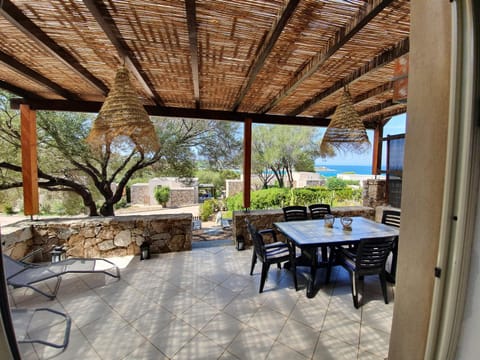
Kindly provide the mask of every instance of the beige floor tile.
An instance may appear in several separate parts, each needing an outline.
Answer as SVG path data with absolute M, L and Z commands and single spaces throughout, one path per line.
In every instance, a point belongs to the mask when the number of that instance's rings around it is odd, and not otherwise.
M 242 322 L 229 315 L 224 313 L 220 313 L 213 318 L 206 326 L 202 328 L 201 333 L 205 335 L 213 341 L 218 345 L 223 347 L 227 347 L 231 342 L 245 326 Z
M 92 346 L 103 360 L 110 360 L 121 359 L 148 341 L 142 336 L 131 326 L 126 326 L 120 330 L 116 331 L 114 336 L 106 339 L 104 336 L 99 336 L 89 340 Z
M 118 314 L 125 320 L 130 323 L 134 321 L 139 318 L 145 314 L 148 314 L 161 306 L 148 298 L 140 294 L 137 298 L 132 300 L 128 302 L 119 302 L 112 306 L 114 311 Z
M 269 337 L 265 336 L 255 328 L 245 327 L 234 339 L 227 349 L 228 351 L 241 359 L 246 360 L 253 359 L 251 360 L 265 359 L 270 351 L 274 343 L 274 339 Z
M 218 314 L 221 312 L 218 309 L 202 301 L 197 301 L 199 302 L 194 303 L 191 307 L 182 313 L 178 314 L 179 319 L 180 318 L 193 327 L 198 330 L 202 329 L 204 326 Z
M 245 323 L 247 323 L 251 318 L 258 310 L 260 306 L 251 300 L 245 299 L 241 296 L 237 296 L 236 298 L 225 307 L 223 311 L 228 314 Z
M 42 359 L 47 359 L 51 358 L 57 360 L 65 360 L 78 359 L 80 355 L 82 359 L 86 359 L 93 360 L 101 359 L 94 349 L 88 341 L 82 332 L 77 329 L 78 328 L 73 327 L 70 334 L 69 343 L 65 351 L 61 352 L 57 349 L 40 345 L 36 345 L 36 349 L 41 356 Z
M 189 342 L 178 352 L 177 352 L 173 358 L 175 360 L 207 360 L 218 359 L 223 353 L 225 349 L 215 344 L 214 342 L 204 335 L 199 333 Z
M 180 287 L 173 284 L 165 280 L 160 283 L 153 284 L 159 286 L 151 287 L 147 289 L 140 290 L 141 293 L 148 298 L 153 302 L 160 304 L 170 298 L 174 296 L 182 294 L 186 294 L 186 291 Z
M 119 316 L 115 314 L 105 314 L 104 316 L 80 328 L 81 331 L 90 342 L 98 338 L 102 338 L 107 334 L 115 335 L 121 332 L 125 328 L 129 325 L 126 321 Z
M 237 297 L 239 293 L 233 291 L 220 285 L 211 290 L 207 295 L 203 296 L 201 300 L 215 307 L 220 310 L 223 310 L 233 299 Z
M 219 360 L 240 360 L 240 358 L 234 355 L 227 351 L 225 351 L 219 358 Z
M 338 337 L 328 335 L 321 332 L 316 348 L 313 355 L 312 359 L 317 360 L 353 360 L 357 359 L 358 346 L 354 346 L 343 341 Z
M 32 344 L 18 344 L 19 353 L 21 354 L 21 359 L 24 360 L 38 360 L 39 358 Z
M 130 353 L 124 358 L 121 360 L 167 360 L 168 358 L 157 348 L 147 341 L 143 343 L 132 352 Z
M 288 319 L 286 316 L 274 310 L 270 309 L 267 305 L 263 305 L 254 315 L 248 322 L 247 324 L 261 332 L 261 333 L 274 339 L 278 337 Z
M 358 354 L 357 360 L 383 360 L 387 359 L 386 357 L 382 356 L 378 356 L 369 352 L 363 351 L 360 350 L 360 352 Z
M 109 305 L 104 302 L 101 298 L 96 295 L 90 295 L 80 297 L 76 303 L 74 298 L 66 302 L 62 300 L 61 303 L 72 319 L 73 324 L 74 323 L 80 328 L 93 322 L 104 316 L 109 315 L 114 316 L 112 317 L 118 316 Z
M 304 360 L 309 359 L 312 357 L 307 357 L 292 349 L 286 346 L 279 342 L 276 342 L 272 347 L 266 358 L 268 360 L 288 359 L 289 360 Z
M 188 293 L 196 297 L 201 298 L 205 296 L 215 288 L 219 285 L 212 281 L 207 279 L 200 276 L 196 276 L 184 281 L 180 284 L 177 285 Z
M 370 302 L 362 307 L 362 323 L 385 332 L 390 333 L 393 315 L 393 304 L 386 305 L 382 300 L 378 300 Z
M 141 334 L 147 338 L 151 338 L 162 330 L 171 322 L 176 319 L 176 316 L 163 307 L 159 306 L 152 311 L 145 314 L 130 324 Z
M 124 359 L 208 358 L 228 360 L 249 359 L 358 359 L 382 359 L 387 356 L 389 337 L 393 311 L 393 288 L 389 286 L 390 305 L 385 304 L 376 278 L 365 280 L 363 303 L 360 309 L 354 309 L 351 297 L 349 275 L 342 269 L 335 267 L 330 285 L 322 284 L 323 269 L 317 273 L 319 289 L 314 298 L 305 298 L 305 281 L 299 276 L 301 290 L 295 292 L 290 272 L 271 267 L 264 293 L 258 293 L 260 267 L 258 263 L 254 276 L 249 276 L 251 251 L 238 251 L 231 245 L 216 248 L 200 249 L 178 253 L 155 255 L 149 261 L 139 261 L 138 256 L 124 260 L 121 280 L 98 279 L 93 276 L 67 276 L 62 282 L 57 299 L 52 301 L 28 289 L 10 289 L 10 301 L 20 307 L 49 307 L 69 314 L 72 319 L 72 331 L 68 348 L 64 353 L 56 354 L 55 359 L 116 359 Z M 39 355 L 54 355 L 55 349 L 25 345 L 20 347 L 24 359 L 37 359 Z M 48 289 L 52 282 L 40 286 Z M 51 336 L 61 336 L 53 331 Z
M 299 294 L 293 290 L 278 289 L 277 291 L 273 291 L 265 293 L 266 298 L 267 298 L 263 305 L 264 306 L 276 311 L 286 316 L 290 315 L 298 300 Z
M 198 298 L 191 296 L 184 292 L 181 292 L 177 294 L 164 300 L 159 302 L 161 306 L 165 308 L 174 314 L 177 315 L 185 311 L 189 308 L 195 303 L 200 300 Z
M 164 354 L 168 357 L 171 358 L 193 338 L 198 332 L 198 331 L 180 319 L 175 319 L 164 326 L 162 330 L 149 338 L 149 341 Z
M 278 337 L 277 341 L 293 349 L 297 352 L 309 358 L 313 355 L 319 336 L 320 332 L 314 330 L 310 327 L 294 320 L 290 319 L 286 323 Z
M 241 291 L 249 284 L 250 280 L 249 276 L 247 275 L 242 275 L 234 274 L 230 276 L 220 285 L 222 286 L 236 292 L 240 292 Z
M 342 301 L 341 300 L 332 298 L 332 299 L 328 307 L 324 322 L 324 328 L 330 328 L 341 322 L 345 320 L 349 320 L 360 323 L 362 318 L 362 309 L 355 309 L 353 304 Z
M 362 324 L 360 332 L 360 350 L 369 352 L 382 357 L 388 357 L 389 342 L 390 334 L 363 324 Z
M 336 322 L 329 322 L 325 325 L 321 331 L 321 333 L 329 336 L 337 338 L 342 339 L 342 341 L 354 346 L 358 346 L 360 331 L 360 322 L 350 320 L 345 318 L 341 319 L 337 316 L 335 316 Z M 327 318 L 326 323 L 328 319 L 328 313 Z
M 314 329 L 318 331 L 322 329 L 327 312 L 328 306 L 328 302 L 320 301 L 315 298 L 309 299 L 301 297 L 295 305 L 295 306 L 290 315 L 290 318 L 309 326 Z M 305 299 L 309 301 L 303 300 Z

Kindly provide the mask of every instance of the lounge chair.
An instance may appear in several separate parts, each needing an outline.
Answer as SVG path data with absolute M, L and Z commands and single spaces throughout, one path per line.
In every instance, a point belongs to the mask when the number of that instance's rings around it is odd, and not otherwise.
M 36 343 L 64 350 L 68 345 L 71 326 L 71 321 L 70 317 L 56 310 L 46 308 L 28 309 L 11 309 L 12 321 L 15 331 L 15 335 L 18 343 Z M 56 342 L 48 341 L 48 331 L 41 331 L 47 329 L 56 329 L 59 327 L 63 328 L 63 338 L 61 342 Z M 56 339 L 55 335 L 52 339 Z
M 100 258 L 71 258 L 58 262 L 46 264 L 34 264 L 15 260 L 3 253 L 3 261 L 6 273 L 7 284 L 16 287 L 27 287 L 51 299 L 55 298 L 59 288 L 62 275 L 70 273 L 102 273 L 116 278 L 120 278 L 120 272 L 117 266 L 112 262 L 108 260 Z M 57 281 L 54 289 L 50 294 L 43 291 L 34 285 L 38 283 L 55 277 Z

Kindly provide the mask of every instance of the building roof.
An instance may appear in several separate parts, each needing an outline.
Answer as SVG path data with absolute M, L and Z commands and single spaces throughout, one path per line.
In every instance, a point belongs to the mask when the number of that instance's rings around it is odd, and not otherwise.
M 153 115 L 242 121 L 248 116 L 253 122 L 326 126 L 338 103 L 344 86 L 348 86 L 357 110 L 367 127 L 372 128 L 394 115 L 406 112 L 406 103 L 394 101 L 394 87 L 397 80 L 394 72 L 395 60 L 409 53 L 410 2 L 403 0 L 214 0 L 151 0 L 147 1 L 129 0 L 1 0 L 0 5 L 0 87 L 16 94 L 35 109 L 48 109 L 98 112 L 113 83 L 117 69 L 122 66 L 127 67 L 139 95 L 149 114 Z

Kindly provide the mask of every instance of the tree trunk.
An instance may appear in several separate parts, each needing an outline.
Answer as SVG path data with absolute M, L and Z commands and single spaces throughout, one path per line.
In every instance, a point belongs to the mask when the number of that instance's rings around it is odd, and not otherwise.
M 84 204 L 89 210 L 89 216 L 93 217 L 95 216 L 99 216 L 98 210 L 97 210 L 95 202 L 92 201 L 87 203 L 84 200 Z
M 111 203 L 107 201 L 105 202 L 104 202 L 100 209 L 100 214 L 103 216 L 114 216 L 114 205 Z
M 283 174 L 282 175 L 281 170 L 278 170 L 272 167 L 271 169 L 273 172 L 278 182 L 279 187 L 282 188 L 284 187 L 284 183 Z
M 92 196 L 90 192 L 82 187 L 75 186 L 72 190 L 70 190 L 81 196 L 84 204 L 88 209 L 89 211 L 89 216 L 93 217 L 95 216 L 99 216 L 97 208 Z
M 285 168 L 285 172 L 287 173 L 287 177 L 290 189 L 291 188 L 293 188 L 293 173 L 292 168 Z

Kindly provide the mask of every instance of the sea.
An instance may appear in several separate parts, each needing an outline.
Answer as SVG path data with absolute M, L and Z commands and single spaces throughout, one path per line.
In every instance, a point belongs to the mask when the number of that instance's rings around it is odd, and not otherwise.
M 316 166 L 316 172 L 326 177 L 335 177 L 339 174 L 346 173 L 352 173 L 360 175 L 369 175 L 372 173 L 372 169 L 371 165 L 339 165 L 330 164 L 326 165 Z

